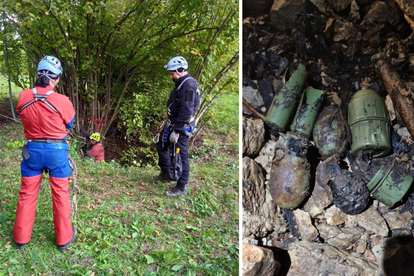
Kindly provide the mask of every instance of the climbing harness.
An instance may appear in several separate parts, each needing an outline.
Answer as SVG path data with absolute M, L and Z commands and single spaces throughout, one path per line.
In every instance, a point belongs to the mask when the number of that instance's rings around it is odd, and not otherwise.
M 80 194 L 80 190 L 77 184 L 77 173 L 78 173 L 76 164 L 75 163 L 71 157 L 69 157 L 69 164 L 71 168 L 69 179 L 71 181 L 72 187 L 72 199 L 71 208 L 72 210 L 71 215 L 71 219 L 74 221 L 76 221 L 77 211 L 78 210 L 77 205 L 77 200 L 76 195 L 79 194 Z
M 45 94 L 46 95 L 41 95 L 37 94 L 37 92 L 36 88 L 32 88 L 34 99 L 23 106 L 22 107 L 19 112 L 20 113 L 26 108 L 32 104 L 38 101 L 40 101 L 47 105 L 52 111 L 58 114 L 59 113 L 55 107 L 50 103 L 47 101 L 47 97 L 51 94 L 55 92 L 54 91 L 50 91 Z
M 159 141 L 159 139 L 161 135 L 162 132 L 163 134 L 163 143 L 166 142 L 167 137 L 169 132 L 171 122 L 169 118 L 167 118 L 159 125 L 157 129 L 157 133 L 155 137 L 154 136 L 153 141 L 156 145 Z M 164 130 L 164 134 L 163 132 Z

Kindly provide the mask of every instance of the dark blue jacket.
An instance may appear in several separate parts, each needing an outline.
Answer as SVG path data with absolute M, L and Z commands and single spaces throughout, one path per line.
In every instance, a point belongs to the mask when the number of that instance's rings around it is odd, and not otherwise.
M 168 114 L 172 124 L 174 124 L 174 130 L 177 132 L 184 132 L 185 127 L 189 124 L 191 119 L 195 114 L 199 106 L 200 102 L 200 94 L 197 81 L 188 74 L 181 77 L 175 81 L 175 87 L 171 94 L 167 103 L 168 110 Z

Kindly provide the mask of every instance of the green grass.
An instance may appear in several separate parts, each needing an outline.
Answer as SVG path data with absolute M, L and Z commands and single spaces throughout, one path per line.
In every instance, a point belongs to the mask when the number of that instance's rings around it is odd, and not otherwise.
M 47 177 L 43 178 L 37 205 L 36 218 L 31 240 L 24 252 L 18 251 L 11 241 L 20 184 L 20 169 L 21 153 L 18 147 L 24 137 L 21 125 L 0 120 L 0 229 L 0 275 L 202 275 L 238 275 L 238 219 L 238 124 L 229 123 L 225 137 L 220 130 L 212 129 L 199 150 L 198 158 L 191 159 L 191 171 L 189 187 L 189 193 L 186 197 L 172 198 L 166 196 L 165 191 L 171 188 L 160 182 L 153 181 L 151 177 L 159 171 L 156 167 L 122 167 L 115 162 L 96 164 L 90 159 L 80 158 L 76 150 L 76 142 L 72 141 L 71 156 L 77 164 L 79 173 L 78 182 L 82 193 L 78 197 L 78 213 L 74 224 L 78 230 L 77 240 L 67 252 L 61 253 L 57 250 L 54 237 L 51 195 Z M 234 113 L 238 105 L 238 97 L 226 100 L 232 108 L 223 109 L 221 116 L 231 117 L 238 122 Z

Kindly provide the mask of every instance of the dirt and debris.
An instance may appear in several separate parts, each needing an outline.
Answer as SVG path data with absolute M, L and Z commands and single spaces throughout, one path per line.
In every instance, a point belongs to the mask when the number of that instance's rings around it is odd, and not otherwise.
M 390 270 L 390 258 L 398 255 L 388 251 L 386 244 L 391 240 L 402 235 L 413 236 L 414 188 L 410 188 L 402 200 L 393 206 L 388 206 L 368 193 L 367 185 L 377 172 L 391 167 L 388 180 L 397 185 L 405 175 L 414 175 L 414 152 L 411 125 L 414 121 L 411 105 L 414 93 L 414 31 L 412 4 L 405 0 L 387 1 L 359 0 L 298 0 L 292 1 L 274 0 L 271 8 L 260 15 L 243 15 L 243 88 L 252 87 L 263 100 L 262 106 L 257 106 L 254 113 L 243 108 L 245 118 L 264 120 L 269 109 L 271 101 L 285 85 L 300 64 L 304 65 L 307 72 L 306 87 L 312 87 L 333 96 L 325 98 L 304 156 L 309 174 L 309 194 L 294 209 L 299 211 L 301 222 L 293 228 L 295 217 L 285 215 L 289 213 L 278 205 L 271 191 L 272 181 L 290 170 L 287 165 L 278 173 L 272 173 L 276 164 L 291 154 L 277 146 L 281 138 L 288 130 L 277 133 L 266 123 L 263 146 L 257 155 L 249 156 L 250 163 L 257 165 L 266 180 L 261 185 L 264 194 L 261 198 L 266 206 L 275 205 L 275 215 L 268 213 L 268 217 L 278 217 L 278 225 L 284 225 L 284 230 L 267 228 L 265 235 L 246 235 L 249 231 L 243 230 L 243 241 L 261 246 L 286 249 L 290 256 L 290 262 L 281 262 L 282 275 L 316 275 L 336 272 L 340 275 L 379 275 Z M 356 92 L 364 88 L 373 90 L 385 101 L 387 94 L 391 95 L 387 108 L 390 112 L 390 132 L 392 151 L 382 160 L 367 158 L 360 166 L 370 169 L 362 173 L 354 164 L 357 158 L 349 153 L 350 133 L 347 125 L 349 101 Z M 246 225 L 244 220 L 253 221 L 243 212 L 243 228 L 261 228 L 263 222 L 257 221 L 257 225 Z M 309 237 L 313 237 L 313 226 L 320 233 L 314 241 L 309 241 Z M 340 225 L 330 225 L 333 217 L 340 219 Z M 256 180 L 249 178 L 249 186 L 255 187 Z M 339 261 L 343 266 L 340 273 L 336 265 Z M 280 182 L 280 187 L 293 184 Z M 325 149 L 329 145 L 326 153 L 315 149 Z M 249 171 L 243 170 L 243 180 Z M 312 218 L 309 225 L 306 213 Z M 248 194 L 243 192 L 243 202 Z M 410 99 L 402 104 L 404 97 Z M 280 222 L 281 217 L 285 219 L 286 223 Z M 304 266 L 305 262 L 314 265 Z

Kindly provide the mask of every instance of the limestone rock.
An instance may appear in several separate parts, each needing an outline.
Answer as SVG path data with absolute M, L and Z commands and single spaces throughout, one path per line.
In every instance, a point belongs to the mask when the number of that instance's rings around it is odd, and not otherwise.
M 411 224 L 412 214 L 408 211 L 401 214 L 398 212 L 393 212 L 385 213 L 383 216 L 385 220 L 386 220 L 388 225 L 392 231 L 398 229 L 407 229 L 411 230 L 412 228 Z
M 347 219 L 347 214 L 343 212 L 338 208 L 336 206 L 332 206 L 326 210 L 325 215 L 326 221 L 328 225 L 340 225 L 344 223 Z
M 297 222 L 302 239 L 307 241 L 311 241 L 315 240 L 318 236 L 318 232 L 316 228 L 313 226 L 310 215 L 306 212 L 299 209 L 297 209 L 293 211 L 295 218 L 296 222 Z
M 270 193 L 265 183 L 264 171 L 255 161 L 247 157 L 244 157 L 242 166 L 243 174 L 243 216 L 242 220 L 243 226 L 243 237 L 266 237 L 271 232 L 281 233 L 285 232 L 287 228 L 286 223 L 280 211 L 276 207 L 271 198 Z
M 275 154 L 277 142 L 272 140 L 269 140 L 263 147 L 260 151 L 258 156 L 254 160 L 261 165 L 265 170 L 267 174 L 267 178 L 270 177 L 271 170 L 272 168 L 272 164 Z
M 382 23 L 387 22 L 391 24 L 392 25 L 396 25 L 399 21 L 399 17 L 398 12 L 396 9 L 385 2 L 379 1 L 375 1 L 370 7 L 370 9 L 367 13 L 364 18 L 364 23 Z
M 353 256 L 346 251 L 338 249 L 333 246 L 326 244 L 322 244 L 303 241 L 291 244 L 288 252 L 291 260 L 291 266 L 288 272 L 287 276 L 319 275 L 333 275 L 360 276 L 379 275 L 379 268 L 374 264 Z
M 319 215 L 323 213 L 325 208 L 331 204 L 333 200 L 333 197 L 330 189 L 327 185 L 323 186 L 319 185 L 318 181 L 315 181 L 314 189 L 313 190 L 311 194 L 311 196 L 304 206 L 304 210 L 306 211 L 314 218 Z
M 331 245 L 341 248 L 348 248 L 362 236 L 362 231 L 358 228 L 348 228 L 346 227 L 342 228 L 335 226 L 322 224 L 317 226 L 319 232 L 321 237 L 325 240 L 325 242 Z
M 243 276 L 257 276 L 255 275 L 272 276 L 276 275 L 281 265 L 274 258 L 273 252 L 269 249 L 249 244 L 243 244 L 242 249 L 243 256 L 242 259 L 242 270 Z
M 271 20 L 274 27 L 278 30 L 287 30 L 285 29 L 291 30 L 296 28 L 296 14 L 300 13 L 305 0 L 275 0 L 272 5 L 270 13 L 271 15 Z
M 254 156 L 258 154 L 264 143 L 264 137 L 265 133 L 264 124 L 261 119 L 250 119 L 243 117 L 243 156 L 247 155 L 248 156 Z
M 367 230 L 367 231 L 375 233 L 381 236 L 385 237 L 389 235 L 389 230 L 386 222 L 382 216 L 379 213 L 372 205 L 369 209 L 362 213 L 355 216 L 357 224 Z
M 254 109 L 259 110 L 264 104 L 263 98 L 262 97 L 258 89 L 253 88 L 250 86 L 243 86 L 243 99 L 253 107 Z

